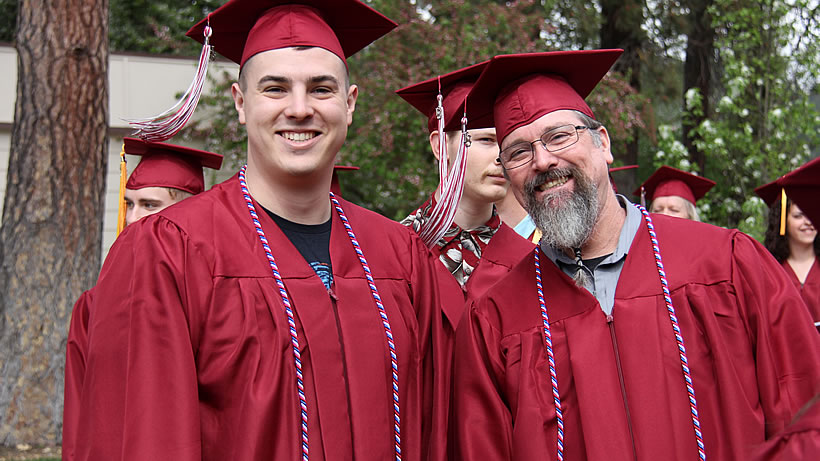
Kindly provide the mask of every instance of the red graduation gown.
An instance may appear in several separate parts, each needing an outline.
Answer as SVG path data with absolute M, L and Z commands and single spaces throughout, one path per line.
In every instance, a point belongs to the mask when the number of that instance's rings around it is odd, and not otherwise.
M 801 296 L 808 307 L 813 320 L 813 322 L 820 322 L 820 258 L 816 258 L 806 278 L 805 282 L 801 284 L 796 274 L 787 261 L 783 261 L 781 265 L 795 286 L 800 292 Z
M 441 348 L 443 354 L 440 363 L 451 362 L 455 331 L 463 316 L 465 303 L 468 303 L 484 295 L 490 287 L 506 276 L 515 264 L 534 250 L 534 245 L 519 235 L 511 228 L 502 222 L 500 226 L 483 251 L 479 263 L 470 276 L 465 285 L 461 287 L 454 277 L 439 263 L 442 281 L 442 296 L 445 301 Z M 436 410 L 436 425 L 434 431 L 434 448 L 432 459 L 442 461 L 450 458 L 447 445 L 449 410 L 445 401 L 441 400 L 444 396 L 439 396 L 439 404 Z M 450 373 L 442 373 L 439 387 L 443 389 L 451 389 Z M 430 250 L 438 257 L 440 248 L 435 247 Z M 451 363 L 446 363 L 445 369 L 451 369 Z
M 72 311 L 66 348 L 65 378 L 64 385 L 64 409 L 62 443 L 63 459 L 70 459 L 69 454 L 74 452 L 79 422 L 80 402 L 82 396 L 83 382 L 86 367 L 89 308 L 93 300 L 93 288 L 82 294 L 75 304 Z
M 67 459 L 124 460 L 293 460 L 301 458 L 300 415 L 291 339 L 283 303 L 235 176 L 210 190 L 129 226 L 112 248 L 96 286 L 88 320 L 88 351 L 77 419 L 66 419 L 78 425 L 66 433 L 76 434 L 75 453 L 63 453 Z M 337 213 L 333 210 L 330 249 L 335 285 L 333 299 L 299 252 L 257 204 L 258 213 L 291 300 L 298 334 L 307 403 L 310 460 L 385 460 L 394 457 L 393 403 L 390 362 L 384 329 L 361 266 Z M 372 271 L 391 325 L 397 351 L 403 459 L 420 460 L 427 454 L 433 398 L 433 350 L 440 324 L 435 262 L 417 236 L 399 224 L 340 199 Z
M 500 280 L 522 259 L 534 249 L 534 244 L 520 236 L 506 224 L 501 223 L 499 229 L 492 237 L 483 252 L 479 263 L 464 286 L 465 301 L 470 302 L 482 296 L 496 283 Z
M 697 399 L 708 460 L 742 460 L 752 447 L 784 427 L 798 408 L 816 393 L 820 384 L 820 339 L 811 326 L 799 296 L 767 251 L 745 234 L 695 222 L 653 215 L 674 306 L 682 332 Z M 633 460 L 633 450 L 623 395 L 627 397 L 638 460 L 697 459 L 697 448 L 678 350 L 664 301 L 646 226 L 641 225 L 626 259 L 616 292 L 611 328 L 595 297 L 579 287 L 542 254 L 541 267 L 557 367 L 557 377 L 565 424 L 565 460 Z M 483 298 L 474 303 L 457 331 L 454 373 L 454 431 L 459 459 L 526 460 L 556 458 L 557 427 L 535 279 L 534 256 L 529 256 Z M 612 332 L 616 338 L 625 391 L 621 390 Z
M 807 408 L 801 410 L 795 421 L 784 430 L 760 447 L 751 461 L 803 461 L 820 459 L 820 393 Z

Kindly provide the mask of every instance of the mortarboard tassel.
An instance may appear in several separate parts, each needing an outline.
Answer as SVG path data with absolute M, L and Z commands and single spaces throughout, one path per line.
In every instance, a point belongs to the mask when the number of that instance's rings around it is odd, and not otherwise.
M 781 188 L 781 203 L 780 224 L 779 235 L 785 235 L 786 227 L 787 202 L 787 197 L 784 188 Z
M 646 191 L 644 186 L 641 186 L 640 202 L 642 207 L 646 208 Z
M 124 151 L 125 144 L 123 143 L 120 154 L 121 158 L 120 167 L 119 201 L 118 209 L 117 228 L 116 237 L 120 234 L 125 226 L 126 206 L 124 195 L 127 178 L 127 165 L 125 155 L 125 149 Z
M 134 135 L 146 141 L 161 142 L 168 140 L 180 131 L 187 123 L 193 114 L 200 99 L 206 77 L 212 51 L 212 47 L 209 43 L 209 39 L 213 31 L 208 24 L 204 29 L 204 43 L 200 56 L 196 74 L 194 79 L 185 93 L 174 106 L 157 116 L 145 119 L 128 120 L 129 124 L 137 130 Z
M 458 151 L 452 168 L 448 168 L 448 162 L 449 158 L 445 138 L 445 116 L 443 106 L 443 98 L 439 90 L 436 114 L 438 122 L 439 140 L 439 172 L 440 176 L 439 193 L 439 199 L 432 211 L 430 218 L 418 232 L 424 244 L 431 248 L 440 240 L 453 223 L 463 191 L 463 184 L 466 167 L 466 155 L 470 142 L 467 128 L 466 105 L 464 115 L 462 119 L 462 131 Z

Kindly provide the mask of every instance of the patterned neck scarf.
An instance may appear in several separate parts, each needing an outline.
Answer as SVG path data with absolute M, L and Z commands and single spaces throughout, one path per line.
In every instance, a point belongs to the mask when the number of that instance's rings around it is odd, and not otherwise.
M 464 230 L 454 223 L 436 244 L 441 262 L 455 278 L 463 288 L 470 276 L 479 263 L 483 252 L 492 237 L 500 228 L 501 220 L 494 206 L 492 216 L 486 223 L 474 229 Z M 431 198 L 415 212 L 400 222 L 418 233 L 423 223 L 430 218 L 430 214 L 436 199 Z

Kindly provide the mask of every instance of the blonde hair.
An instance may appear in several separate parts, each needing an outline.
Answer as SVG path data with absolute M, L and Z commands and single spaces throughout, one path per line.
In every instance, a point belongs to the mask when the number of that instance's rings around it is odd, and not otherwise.
M 174 188 L 166 187 L 165 189 L 167 190 L 170 197 L 175 203 L 183 200 L 193 196 L 194 194 L 190 193 L 190 192 Z

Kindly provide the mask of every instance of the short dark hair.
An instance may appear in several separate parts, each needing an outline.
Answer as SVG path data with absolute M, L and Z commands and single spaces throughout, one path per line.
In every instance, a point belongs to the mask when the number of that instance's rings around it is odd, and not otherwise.
M 242 65 L 239 70 L 238 81 L 240 88 L 243 92 L 247 89 L 247 82 L 243 72 L 246 66 L 251 60 L 253 56 L 245 61 L 245 65 Z M 350 88 L 350 83 L 349 68 L 345 65 L 345 92 Z M 300 51 L 306 50 L 312 48 L 316 48 L 311 46 L 296 46 L 292 48 Z

